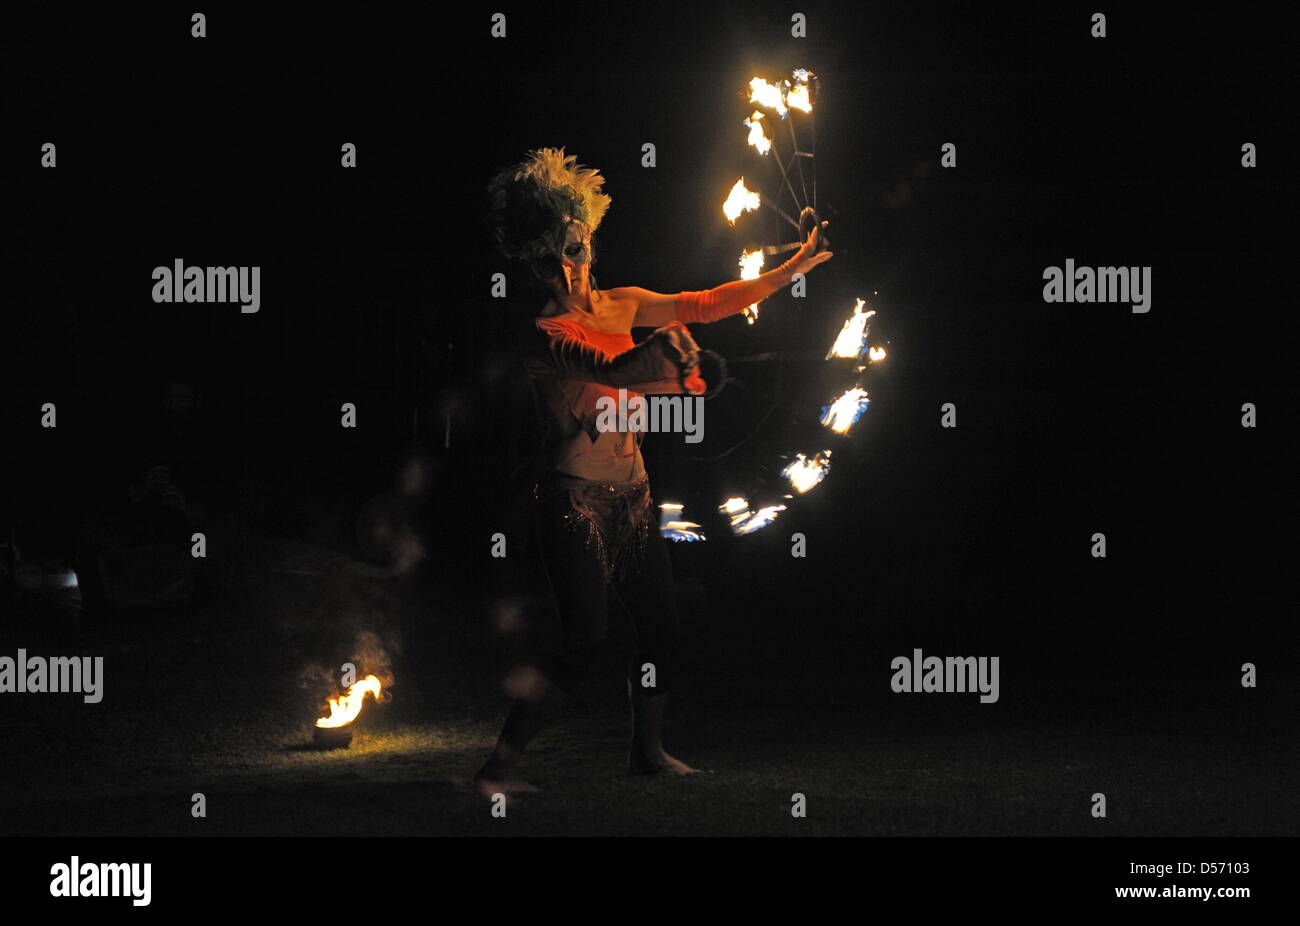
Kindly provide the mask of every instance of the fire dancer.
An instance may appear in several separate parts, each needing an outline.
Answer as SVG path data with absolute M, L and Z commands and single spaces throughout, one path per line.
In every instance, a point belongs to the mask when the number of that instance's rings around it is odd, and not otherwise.
M 817 252 L 819 229 L 786 263 L 751 280 L 732 281 L 705 291 L 662 294 L 631 286 L 604 290 L 595 285 L 593 235 L 611 204 L 598 171 L 580 166 L 561 149 L 541 149 L 494 177 L 489 188 L 493 234 L 503 255 L 524 265 L 536 299 L 521 335 L 521 350 L 544 426 L 542 474 L 533 490 L 536 531 L 560 620 L 560 638 L 540 662 L 541 692 L 515 700 L 494 751 L 474 779 L 485 792 L 535 790 L 518 772 L 525 747 L 568 694 L 593 668 L 607 633 L 607 594 L 612 587 L 633 621 L 637 644 L 627 672 L 633 726 L 629 773 L 686 775 L 699 771 L 665 752 L 662 740 L 664 713 L 678 647 L 679 626 L 666 543 L 659 534 L 640 448 L 642 433 L 597 430 L 598 400 L 626 388 L 631 393 L 683 393 L 698 362 L 698 348 L 684 324 L 713 321 L 742 312 L 831 257 L 830 251 Z M 630 336 L 634 326 L 656 329 L 637 345 Z

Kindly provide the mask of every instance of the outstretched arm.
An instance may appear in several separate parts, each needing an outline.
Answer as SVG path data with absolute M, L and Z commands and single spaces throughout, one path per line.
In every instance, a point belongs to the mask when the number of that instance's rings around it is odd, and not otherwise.
M 626 287 L 622 290 L 636 300 L 637 308 L 632 327 L 661 326 L 671 321 L 679 321 L 683 323 L 711 322 L 740 312 L 746 307 L 768 297 L 791 282 L 794 274 L 787 263 L 754 279 L 730 281 L 708 290 L 667 294 L 662 294 L 636 287 Z
M 665 294 L 657 293 L 637 287 L 623 287 L 621 292 L 635 301 L 637 307 L 632 327 L 661 326 L 675 320 L 685 323 L 707 323 L 741 312 L 747 307 L 766 298 L 790 283 L 796 273 L 806 273 L 832 256 L 832 251 L 816 251 L 821 231 L 818 227 L 793 257 L 780 266 L 764 273 L 755 279 L 730 281 L 708 290 Z

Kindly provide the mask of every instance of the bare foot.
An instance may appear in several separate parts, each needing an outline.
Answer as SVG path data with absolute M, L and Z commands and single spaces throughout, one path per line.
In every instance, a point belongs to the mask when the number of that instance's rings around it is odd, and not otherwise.
M 711 770 L 696 769 L 662 751 L 649 756 L 637 753 L 632 754 L 629 759 L 629 775 L 655 775 L 659 774 L 676 775 L 685 775 L 711 773 Z
M 475 776 L 473 782 L 476 789 L 486 798 L 491 799 L 496 793 L 539 793 L 540 789 L 523 778 L 515 767 L 502 767 L 494 768 L 484 767 Z

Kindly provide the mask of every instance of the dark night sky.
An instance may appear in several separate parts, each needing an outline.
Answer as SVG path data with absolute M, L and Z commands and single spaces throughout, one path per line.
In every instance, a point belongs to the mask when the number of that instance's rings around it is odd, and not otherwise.
M 796 575 L 784 551 L 790 532 L 674 552 L 684 575 L 735 575 L 737 611 L 773 623 L 817 610 L 825 637 L 847 644 L 816 659 L 855 659 L 878 642 L 1022 655 L 1040 667 L 1099 655 L 1179 666 L 1231 664 L 1275 648 L 1294 618 L 1294 298 L 1296 175 L 1289 137 L 1298 99 L 1291 24 L 1216 7 L 1144 14 L 1111 9 L 1108 39 L 1090 39 L 1085 5 L 1026 6 L 1023 13 L 913 4 L 893 10 L 806 4 L 810 38 L 789 39 L 790 4 L 533 5 L 508 7 L 509 38 L 488 39 L 489 7 L 396 14 L 209 12 L 209 39 L 188 39 L 188 12 L 167 18 L 123 10 L 11 31 L 4 60 L 7 202 L 5 370 L 13 521 L 27 526 L 70 506 L 71 491 L 162 377 L 178 370 L 200 382 L 229 458 L 284 486 L 364 493 L 412 436 L 440 451 L 445 409 L 455 409 L 452 451 L 439 457 L 452 515 L 485 538 L 502 510 L 497 481 L 511 468 L 511 410 L 529 405 L 504 357 L 488 276 L 499 267 L 479 227 L 486 178 L 533 146 L 563 146 L 603 172 L 614 203 L 600 234 L 600 282 L 677 292 L 730 280 L 740 245 L 766 241 L 767 220 L 730 230 L 718 214 L 722 195 L 741 173 L 773 188 L 743 144 L 744 82 L 804 65 L 821 74 L 817 184 L 837 256 L 813 275 L 805 304 L 776 296 L 753 329 L 734 319 L 698 332 L 701 343 L 727 355 L 824 348 L 857 296 L 872 294 L 893 353 L 874 384 L 875 404 L 826 485 L 787 516 L 820 554 Z M 659 491 L 698 500 L 763 477 L 824 398 L 819 367 L 788 365 L 771 427 L 723 464 L 693 464 L 662 438 L 650 456 Z M 152 304 L 150 269 L 180 257 L 189 263 L 261 265 L 263 309 Z M 1153 310 L 1140 316 L 1119 305 L 1044 305 L 1041 271 L 1070 257 L 1084 265 L 1152 265 Z M 715 450 L 754 423 L 773 392 L 772 368 L 754 365 L 707 410 Z M 335 410 L 342 400 L 366 403 L 362 430 L 340 435 Z M 59 401 L 60 435 L 42 435 L 35 408 Z M 1087 555 L 1092 531 L 1107 531 L 1111 555 L 1101 564 Z M 58 143 L 58 169 L 36 167 L 41 142 Z M 342 141 L 359 145 L 359 169 L 337 166 Z M 958 168 L 937 169 L 940 144 L 958 144 Z M 938 428 L 941 403 L 958 404 L 958 430 Z M 1259 405 L 1260 428 L 1237 425 L 1245 401 Z M 1258 145 L 1259 168 L 1239 166 L 1242 141 Z M 640 167 L 641 144 L 656 143 L 658 167 Z M 449 569 L 470 554 L 448 544 Z

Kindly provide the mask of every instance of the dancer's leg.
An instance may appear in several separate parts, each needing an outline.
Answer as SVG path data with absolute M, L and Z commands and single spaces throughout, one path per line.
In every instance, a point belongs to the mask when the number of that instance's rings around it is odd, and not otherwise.
M 564 519 L 569 507 L 563 498 L 538 501 L 536 508 L 536 532 L 559 620 L 558 640 L 548 651 L 539 666 L 544 679 L 541 695 L 531 698 L 519 698 L 513 704 L 494 751 L 475 778 L 485 791 L 497 784 L 499 790 L 536 790 L 518 774 L 518 765 L 527 746 L 545 724 L 553 720 L 570 692 L 591 674 L 607 635 L 608 586 L 594 544 L 588 542 L 586 529 L 573 530 Z
M 655 532 L 648 539 L 645 554 L 628 575 L 615 581 L 615 589 L 633 624 L 637 643 L 628 669 L 628 687 L 631 704 L 633 728 L 628 770 L 633 773 L 691 774 L 699 771 L 668 754 L 663 747 L 663 728 L 668 693 L 673 684 L 680 632 L 671 567 L 665 540 Z

